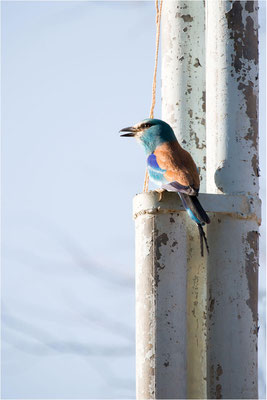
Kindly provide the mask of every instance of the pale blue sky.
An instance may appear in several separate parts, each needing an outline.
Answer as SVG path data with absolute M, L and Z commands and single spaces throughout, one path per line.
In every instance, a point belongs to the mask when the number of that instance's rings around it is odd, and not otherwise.
M 133 398 L 135 394 L 134 333 L 134 225 L 132 219 L 132 197 L 142 189 L 145 162 L 143 150 L 130 141 L 119 139 L 118 129 L 149 116 L 155 45 L 155 14 L 153 1 L 101 2 L 9 2 L 2 2 L 2 156 L 3 160 L 2 183 L 3 187 L 2 208 L 3 241 L 2 296 L 2 398 Z M 160 116 L 160 102 L 158 98 L 155 115 Z

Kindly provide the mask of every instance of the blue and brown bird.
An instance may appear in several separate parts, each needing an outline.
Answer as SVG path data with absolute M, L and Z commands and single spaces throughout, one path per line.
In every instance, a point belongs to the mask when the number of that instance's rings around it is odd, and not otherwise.
M 128 132 L 120 136 L 125 137 L 135 137 L 144 147 L 147 157 L 147 165 L 149 176 L 152 182 L 161 187 L 161 190 L 165 190 L 178 193 L 184 207 L 191 218 L 198 226 L 200 236 L 201 254 L 203 257 L 203 238 L 208 252 L 209 252 L 207 241 L 203 228 L 204 225 L 210 223 L 210 219 L 201 205 L 197 197 L 199 192 L 200 182 L 198 170 L 194 161 L 190 154 L 180 146 L 170 125 L 163 121 L 158 119 L 146 119 L 130 127 L 124 128 L 119 132 Z

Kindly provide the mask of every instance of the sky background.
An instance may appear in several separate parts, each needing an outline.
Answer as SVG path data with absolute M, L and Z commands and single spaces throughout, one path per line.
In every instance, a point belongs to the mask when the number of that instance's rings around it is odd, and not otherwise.
M 118 130 L 149 116 L 155 45 L 155 16 L 154 3 L 150 1 L 100 2 L 9 2 L 2 2 L 2 240 L 2 398 L 38 399 L 43 398 L 135 398 L 134 224 L 132 218 L 132 197 L 142 190 L 145 161 L 143 152 L 140 147 L 119 138 Z M 260 312 L 264 316 L 265 242 L 264 223 L 261 229 Z M 264 347 L 265 328 L 263 318 L 260 323 L 260 395 L 264 397 L 265 358 Z M 261 198 L 265 199 L 265 179 L 266 175 L 264 117 L 263 111 L 261 121 Z M 265 111 L 264 85 L 265 79 L 264 50 L 261 54 L 261 109 Z M 265 33 L 264 11 L 266 2 L 260 2 L 260 39 Z M 161 116 L 159 96 L 154 115 Z M 265 47 L 262 39 L 261 50 Z

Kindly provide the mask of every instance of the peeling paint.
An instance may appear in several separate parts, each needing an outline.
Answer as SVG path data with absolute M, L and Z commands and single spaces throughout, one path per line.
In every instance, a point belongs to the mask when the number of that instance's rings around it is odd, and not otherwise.
M 246 1 L 245 6 L 246 11 L 250 12 L 250 13 L 254 11 L 254 1 Z
M 162 235 L 157 236 L 158 232 L 157 229 L 155 233 L 156 239 L 155 238 L 156 256 L 156 261 L 158 261 L 160 260 L 162 255 L 160 251 L 160 249 L 162 245 L 166 245 L 169 239 L 166 233 L 160 234 Z M 165 265 L 157 262 L 156 264 L 158 269 L 164 269 L 165 267 Z
M 203 90 L 201 99 L 202 101 L 202 109 L 205 114 L 206 110 L 206 91 L 204 91 Z
M 244 140 L 250 140 L 253 147 L 254 145 L 255 149 L 257 149 L 258 143 L 258 131 L 257 108 L 257 94 L 253 91 L 254 86 L 253 82 L 249 81 L 248 80 L 248 84 L 243 84 L 245 83 L 240 82 L 237 89 L 242 90 L 242 91 L 244 95 L 246 106 L 246 113 L 249 119 L 250 123 L 250 127 L 248 130 L 247 134 L 244 138 L 246 139 Z
M 235 1 L 231 10 L 226 13 L 226 17 L 228 25 L 228 29 L 230 30 L 230 37 L 234 42 L 234 51 L 232 54 L 233 67 L 238 75 L 242 70 L 245 65 L 245 60 L 253 60 L 258 65 L 258 38 L 257 29 L 255 29 L 253 20 L 249 15 L 246 19 L 246 26 L 244 26 L 243 19 L 243 9 L 242 4 L 245 4 L 239 1 Z
M 216 378 L 217 382 L 219 380 L 221 375 L 223 374 L 223 370 L 220 364 L 217 365 L 216 374 Z
M 202 191 L 205 186 L 206 172 L 203 163 L 203 156 L 206 152 L 205 127 L 205 53 L 204 29 L 205 11 L 202 2 L 193 2 L 188 5 L 187 11 L 183 11 L 183 3 L 179 3 L 178 7 L 174 2 L 166 2 L 164 11 L 167 16 L 162 25 L 162 94 L 163 101 L 162 114 L 163 119 L 173 125 L 174 131 L 176 136 L 180 142 L 185 144 L 184 148 L 192 155 L 196 163 L 201 169 Z M 170 55 L 169 41 L 176 36 L 176 42 L 172 49 L 172 61 L 167 61 L 167 55 Z M 174 104 L 178 103 L 172 115 L 167 108 L 169 103 Z M 172 124 L 175 117 L 176 123 Z
M 200 62 L 198 58 L 195 59 L 194 67 L 197 67 L 195 68 L 200 67 L 201 67 L 201 66 Z
M 190 139 L 195 142 L 195 145 L 197 149 L 202 149 L 206 148 L 206 143 L 204 142 L 203 141 L 201 145 L 200 146 L 200 141 L 198 137 L 196 132 L 192 130 L 191 128 L 189 132 L 190 136 Z
M 177 12 L 175 16 L 175 18 L 182 18 L 184 22 L 191 22 L 193 21 L 193 17 L 191 15 L 187 14 L 182 14 L 178 12 Z
M 216 387 L 216 397 L 214 398 L 218 399 L 222 399 L 222 386 L 221 384 L 217 384 Z
M 228 196 L 242 194 L 257 199 L 258 191 L 258 129 L 257 125 L 258 89 L 258 57 L 257 16 L 254 11 L 257 3 L 241 1 L 209 1 L 207 5 L 207 66 L 207 134 L 209 147 L 207 153 L 207 191 L 213 193 L 223 192 Z M 255 244 L 257 240 L 257 221 L 251 221 L 247 218 L 242 222 L 236 218 L 232 221 L 225 215 L 214 214 L 214 225 L 209 225 L 209 236 L 213 246 L 214 255 L 209 256 L 208 265 L 208 288 L 212 288 L 207 304 L 208 317 L 208 358 L 207 362 L 208 380 L 208 398 L 257 398 L 257 356 L 256 352 L 257 332 L 257 270 L 258 254 Z
M 256 154 L 254 154 L 254 157 L 253 155 L 251 163 L 255 176 L 258 177 L 260 176 L 259 171 L 259 162 L 258 158 Z
M 246 252 L 245 268 L 246 272 L 247 279 L 249 292 L 249 297 L 246 302 L 251 310 L 254 323 L 258 326 L 258 308 L 257 310 L 258 304 L 258 241 L 259 233 L 256 231 L 251 231 L 247 233 L 246 241 L 247 241 L 249 247 Z
M 165 367 L 168 367 L 169 365 L 169 361 L 166 361 L 164 364 Z
M 212 297 L 212 292 L 210 288 L 209 293 L 208 305 L 209 319 L 213 318 L 212 317 L 212 316 L 214 309 L 215 303 L 215 299 L 216 298 Z

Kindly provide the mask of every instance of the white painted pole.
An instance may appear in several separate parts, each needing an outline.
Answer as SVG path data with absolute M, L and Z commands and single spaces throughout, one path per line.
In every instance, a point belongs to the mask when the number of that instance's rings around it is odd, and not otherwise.
M 198 239 L 193 226 L 182 210 L 177 194 L 165 193 L 160 203 L 156 192 L 144 193 L 134 198 L 134 211 L 136 222 L 137 366 L 137 399 L 169 398 L 257 398 L 257 286 L 259 203 L 258 194 L 257 105 L 258 98 L 257 77 L 257 14 L 254 2 L 207 0 L 206 23 L 208 27 L 206 47 L 207 65 L 207 187 L 210 194 L 200 194 L 200 200 L 212 220 L 208 230 L 210 253 L 206 261 L 200 259 L 198 247 Z M 200 66 L 196 66 L 189 60 L 200 50 L 194 44 L 194 36 L 190 34 L 183 43 L 175 46 L 175 41 L 185 32 L 202 18 L 197 1 L 181 2 L 165 0 L 162 17 L 162 38 L 163 118 L 173 126 L 178 139 L 191 153 L 205 175 L 205 136 L 201 127 L 199 99 L 204 83 Z M 200 75 L 193 80 L 193 66 Z M 190 97 L 196 85 L 202 88 Z M 207 287 L 209 305 L 205 308 Z M 203 52 L 204 42 L 197 41 Z M 178 63 L 185 63 L 180 70 Z
M 252 203 L 259 209 L 258 194 L 258 45 L 257 1 L 242 1 L 208 0 L 206 4 L 207 10 L 207 131 L 207 188 L 210 193 L 221 193 L 225 196 L 242 194 L 249 195 Z M 258 219 L 239 220 L 228 215 L 212 214 L 208 234 L 211 251 L 208 261 L 208 323 L 207 388 L 208 398 L 257 398 L 257 342 L 258 320 L 257 312 L 258 290 Z
M 172 126 L 179 142 L 193 157 L 199 169 L 201 180 L 201 191 L 206 192 L 206 166 L 205 97 L 206 93 L 205 76 L 205 9 L 203 1 L 191 1 L 165 0 L 162 17 L 162 118 Z M 195 224 L 187 217 L 187 252 L 188 256 L 187 271 L 187 392 L 188 398 L 206 398 L 206 321 L 204 317 L 206 313 L 206 259 L 200 257 L 199 240 L 198 231 Z
M 165 0 L 162 12 L 162 27 L 161 31 L 162 55 L 162 119 L 169 123 L 174 130 L 177 138 L 180 143 L 185 149 L 191 153 L 200 171 L 201 183 L 202 192 L 206 189 L 206 165 L 205 110 L 206 106 L 205 101 L 206 96 L 205 79 L 205 10 L 203 1 L 193 1 Z
M 160 195 L 156 192 L 138 194 L 134 199 L 134 213 L 136 229 L 136 369 L 137 399 L 174 399 L 186 398 L 186 237 L 185 214 L 181 209 L 181 204 L 177 195 L 172 193 L 164 193 L 162 201 L 158 202 Z

